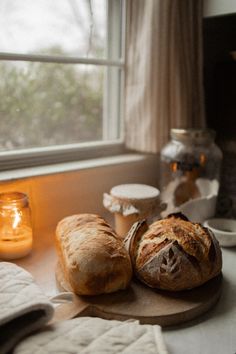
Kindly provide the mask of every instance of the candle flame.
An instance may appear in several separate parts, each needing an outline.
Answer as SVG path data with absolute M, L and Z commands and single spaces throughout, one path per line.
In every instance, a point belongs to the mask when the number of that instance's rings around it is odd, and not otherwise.
M 13 227 L 14 230 L 18 225 L 21 219 L 19 211 L 16 209 L 14 209 L 15 216 L 12 227 Z
M 205 154 L 201 153 L 200 156 L 199 160 L 200 158 L 200 165 L 203 166 L 204 166 L 206 162 L 206 158 Z
M 178 168 L 178 164 L 175 162 L 171 164 L 171 168 L 173 172 L 176 172 Z

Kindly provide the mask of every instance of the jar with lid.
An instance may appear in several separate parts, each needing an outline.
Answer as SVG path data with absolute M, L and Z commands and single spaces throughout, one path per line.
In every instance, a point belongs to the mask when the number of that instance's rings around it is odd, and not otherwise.
M 159 216 L 161 209 L 159 201 L 159 197 L 160 191 L 155 187 L 143 184 L 135 184 L 130 183 L 114 186 L 110 191 L 110 193 L 104 193 L 103 198 L 103 203 L 104 207 L 114 214 L 114 221 L 115 230 L 120 237 L 125 237 L 132 225 L 136 222 L 145 218 L 147 221 L 151 221 L 153 217 Z
M 166 204 L 166 208 L 162 215 L 165 216 L 172 212 L 184 212 L 192 221 L 201 222 L 210 217 L 214 216 L 216 203 L 219 187 L 220 169 L 222 157 L 222 152 L 215 143 L 215 132 L 208 129 L 171 129 L 171 141 L 164 146 L 161 152 L 161 200 Z

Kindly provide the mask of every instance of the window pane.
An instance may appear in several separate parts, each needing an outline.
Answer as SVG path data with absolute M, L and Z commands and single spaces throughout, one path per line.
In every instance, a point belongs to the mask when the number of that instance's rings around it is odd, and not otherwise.
M 103 96 L 104 86 L 105 68 L 89 65 L 73 64 L 55 64 L 24 62 L 19 63 L 7 62 L 0 62 L 0 150 L 7 150 L 32 147 L 43 147 L 52 145 L 78 143 L 86 141 L 95 141 L 103 139 L 103 104 L 105 100 Z M 115 68 L 111 70 L 119 70 Z
M 0 0 L 0 22 L 1 26 L 0 37 L 0 52 L 5 52 L 31 54 L 60 54 L 73 56 L 102 58 L 106 56 L 106 48 L 107 4 L 107 0 L 39 0 L 35 1 L 31 0 Z

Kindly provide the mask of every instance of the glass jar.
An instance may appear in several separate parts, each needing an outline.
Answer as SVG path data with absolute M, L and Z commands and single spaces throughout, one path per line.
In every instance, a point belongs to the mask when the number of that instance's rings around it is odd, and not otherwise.
M 28 198 L 26 194 L 18 192 L 8 192 L 6 193 L 1 193 L 0 196 L 0 259 L 8 260 L 13 259 L 20 258 L 25 256 L 31 251 L 32 247 L 32 234 L 31 215 Z
M 214 143 L 215 137 L 215 132 L 211 130 L 193 129 L 171 129 L 171 141 L 161 150 L 161 199 L 166 205 L 166 209 L 164 212 L 164 216 L 172 212 L 182 211 L 189 216 L 192 221 L 200 222 L 209 217 L 213 216 L 215 212 L 216 198 L 218 193 L 219 187 L 220 169 L 222 157 L 222 153 L 218 146 Z

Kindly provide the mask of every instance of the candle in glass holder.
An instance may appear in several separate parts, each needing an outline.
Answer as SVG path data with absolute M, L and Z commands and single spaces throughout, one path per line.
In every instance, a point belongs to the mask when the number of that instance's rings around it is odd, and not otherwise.
M 31 214 L 27 195 L 23 193 L 17 192 L 9 192 L 5 193 L 1 193 L 0 196 L 0 259 L 8 260 L 20 258 L 25 256 L 31 251 L 32 247 L 32 235 Z

